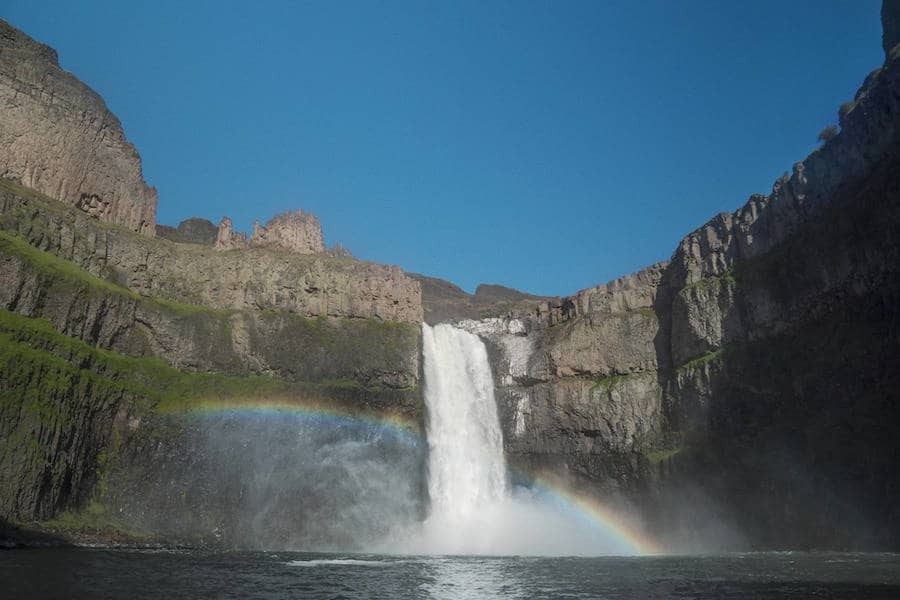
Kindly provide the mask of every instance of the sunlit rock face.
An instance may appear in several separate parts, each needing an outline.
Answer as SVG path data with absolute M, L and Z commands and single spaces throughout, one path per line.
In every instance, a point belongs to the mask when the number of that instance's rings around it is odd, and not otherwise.
M 121 124 L 95 92 L 60 67 L 54 50 L 34 40 L 0 19 L 0 103 L 3 107 L 0 130 L 0 176 L 18 181 L 53 198 L 74 206 L 99 220 L 120 225 L 148 236 L 155 236 L 157 193 L 143 180 L 140 157 L 134 147 L 125 137 Z
M 245 233 L 234 231 L 232 220 L 225 216 L 220 223 L 215 245 L 217 250 L 226 250 L 251 247 L 277 249 L 299 254 L 318 254 L 324 252 L 325 248 L 321 224 L 315 215 L 299 210 L 295 212 L 290 211 L 274 216 L 264 226 L 255 221 L 252 234 L 248 239 Z
M 315 254 L 325 250 L 321 224 L 315 215 L 299 210 L 295 212 L 290 211 L 275 216 L 263 226 L 258 223 L 254 223 L 254 230 L 249 242 L 250 246 L 263 247 L 275 247 L 303 254 Z
M 419 324 L 422 319 L 421 290 L 418 282 L 409 277 L 399 267 L 321 255 L 306 255 L 269 248 L 244 248 L 230 252 L 219 252 L 199 244 L 173 244 L 154 241 L 122 231 L 102 227 L 93 219 L 81 213 L 64 214 L 52 210 L 45 200 L 17 194 L 0 189 L 0 212 L 4 214 L 3 230 L 20 236 L 30 244 L 70 261 L 94 275 L 122 285 L 143 296 L 156 296 L 217 309 L 282 311 L 300 316 L 370 318 Z

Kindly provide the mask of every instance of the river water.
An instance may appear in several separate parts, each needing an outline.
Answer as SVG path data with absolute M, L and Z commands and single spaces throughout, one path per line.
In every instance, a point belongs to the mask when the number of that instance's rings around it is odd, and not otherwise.
M 881 554 L 787 553 L 736 554 L 723 556 L 566 558 L 514 557 L 418 557 L 283 553 L 208 553 L 193 551 L 164 551 L 49 548 L 0 551 L 0 598 L 127 598 L 366 599 L 552 599 L 569 598 L 602 599 L 695 598 L 699 599 L 900 598 L 900 555 Z

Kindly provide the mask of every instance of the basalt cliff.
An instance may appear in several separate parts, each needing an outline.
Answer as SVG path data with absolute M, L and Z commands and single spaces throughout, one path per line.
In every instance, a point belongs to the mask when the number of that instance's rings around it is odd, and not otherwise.
M 678 548 L 707 548 L 716 543 L 764 548 L 897 548 L 900 544 L 900 512 L 892 499 L 900 479 L 895 463 L 900 448 L 893 430 L 900 419 L 900 93 L 900 48 L 896 47 L 897 13 L 885 2 L 885 64 L 868 75 L 853 100 L 840 107 L 840 133 L 775 182 L 770 195 L 754 195 L 737 211 L 718 215 L 683 239 L 669 260 L 615 281 L 493 319 L 461 322 L 491 343 L 509 457 L 526 468 L 568 473 L 611 494 L 636 499 L 659 532 L 667 532 Z
M 118 224 L 147 235 L 154 235 L 158 194 L 143 181 L 140 159 L 133 145 L 126 140 L 119 121 L 107 108 L 102 98 L 69 73 L 60 69 L 55 50 L 33 40 L 5 22 L 0 22 L 0 95 L 3 99 L 3 126 L 0 130 L 0 177 L 15 180 L 54 199 L 75 206 L 105 222 Z
M 58 67 L 55 52 L 0 20 L 0 428 L 0 519 L 64 532 L 139 529 L 171 540 L 175 535 L 149 516 L 141 481 L 157 490 L 198 468 L 190 411 L 210 401 L 220 404 L 252 398 L 339 407 L 346 413 L 397 418 L 414 428 L 423 425 L 420 322 L 452 322 L 481 336 L 489 348 L 508 460 L 522 473 L 552 472 L 584 490 L 639 512 L 646 526 L 676 548 L 900 548 L 900 511 L 892 500 L 900 480 L 895 464 L 900 451 L 893 429 L 900 418 L 900 61 L 896 3 L 884 2 L 884 64 L 866 77 L 854 99 L 840 108 L 840 132 L 777 181 L 769 195 L 755 195 L 733 213 L 721 213 L 683 239 L 667 262 L 563 298 L 536 297 L 498 286 L 481 286 L 473 296 L 447 282 L 354 258 L 341 249 L 326 249 L 319 220 L 304 211 L 284 213 L 246 235 L 233 231 L 231 220 L 190 219 L 176 228 L 155 224 L 156 194 L 142 179 L 139 157 L 98 95 Z M 229 511 L 201 485 L 174 491 L 157 502 L 189 516 L 178 522 L 178 534 L 213 531 L 228 540 Z M 407 466 L 414 480 L 425 469 L 421 446 Z
M 176 447 L 188 425 L 169 417 L 198 402 L 263 397 L 348 406 L 350 411 L 392 413 L 415 424 L 421 420 L 419 384 L 419 333 L 422 310 L 419 284 L 397 267 L 369 263 L 324 248 L 320 223 L 313 215 L 295 212 L 277 216 L 241 243 L 203 219 L 193 219 L 175 228 L 155 224 L 156 194 L 143 180 L 138 155 L 99 96 L 57 65 L 56 53 L 0 20 L 0 255 L 2 354 L 0 372 L 0 518 L 18 522 L 41 520 L 102 505 L 104 515 L 115 501 L 116 488 L 138 476 L 148 444 Z M 107 486 L 108 473 L 125 473 Z M 115 509 L 127 512 L 130 507 L 119 501 Z

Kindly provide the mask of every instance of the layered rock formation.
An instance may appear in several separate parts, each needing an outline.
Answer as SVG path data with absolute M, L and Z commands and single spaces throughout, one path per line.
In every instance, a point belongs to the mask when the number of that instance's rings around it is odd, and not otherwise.
M 192 432 L 192 420 L 165 416 L 164 410 L 189 411 L 199 401 L 271 401 L 338 406 L 347 413 L 394 414 L 414 425 L 420 421 L 418 324 L 422 315 L 419 284 L 397 268 L 354 260 L 342 249 L 325 253 L 320 223 L 312 214 L 292 213 L 278 216 L 230 253 L 213 249 L 220 230 L 204 219 L 191 219 L 174 228 L 160 227 L 163 239 L 154 239 L 156 196 L 142 181 L 139 157 L 98 95 L 58 67 L 55 53 L 0 20 L 0 94 L 3 104 L 0 144 L 0 324 L 0 518 L 17 520 L 44 519 L 91 504 L 111 513 L 121 510 L 103 492 L 108 472 L 129 473 L 147 445 L 158 452 L 177 454 L 177 445 Z
M 33 195 L 0 189 L 0 210 L 3 230 L 16 234 L 36 247 L 66 259 L 96 276 L 110 280 L 142 295 L 228 310 L 276 310 L 304 316 L 367 318 L 420 323 L 422 314 L 419 284 L 397 267 L 317 255 L 304 255 L 267 248 L 249 248 L 236 252 L 221 252 L 199 245 L 173 244 L 163 240 L 152 240 L 120 230 L 99 227 L 94 220 L 82 214 L 57 207 Z
M 223 217 L 218 227 L 217 235 L 214 246 L 217 250 L 229 250 L 233 249 L 246 248 L 248 244 L 246 234 L 242 232 L 235 232 L 233 229 L 233 221 L 228 217 Z
M 257 222 L 254 223 L 253 232 L 248 241 L 245 233 L 234 232 L 232 220 L 225 216 L 220 223 L 215 242 L 216 249 L 227 250 L 246 247 L 279 249 L 299 254 L 319 254 L 325 251 L 324 241 L 321 224 L 315 215 L 299 210 L 295 212 L 287 212 L 277 215 L 268 221 L 264 227 Z
M 254 223 L 253 233 L 249 241 L 250 247 L 275 247 L 302 254 L 316 254 L 325 250 L 321 224 L 315 215 L 298 210 L 297 212 L 287 212 L 277 215 L 268 221 L 264 227 L 257 222 Z
M 663 404 L 664 385 L 660 373 L 669 367 L 664 356 L 656 350 L 663 337 L 664 320 L 656 313 L 657 293 L 666 264 L 660 264 L 634 275 L 580 292 L 575 296 L 532 304 L 529 310 L 514 310 L 510 316 L 476 321 L 461 321 L 459 325 L 481 336 L 488 345 L 497 384 L 496 393 L 509 461 L 526 472 L 565 472 L 591 481 L 608 495 L 619 491 L 637 498 L 645 494 L 650 471 L 642 452 L 656 447 L 665 436 L 666 422 Z
M 94 495 L 100 461 L 127 470 L 121 461 L 163 428 L 175 444 L 182 426 L 187 436 L 191 423 L 173 424 L 156 414 L 154 407 L 176 389 L 174 401 L 185 409 L 206 397 L 241 400 L 254 396 L 263 401 L 274 396 L 292 402 L 339 403 L 346 411 L 400 414 L 411 423 L 420 422 L 418 285 L 397 269 L 353 260 L 311 257 L 254 248 L 225 254 L 204 246 L 149 239 L 123 230 L 102 227 L 86 215 L 3 180 L 0 184 L 0 332 L 12 339 L 0 363 L 0 515 L 18 520 L 50 517 L 60 511 L 81 506 Z M 258 295 L 254 300 L 244 292 L 254 280 Z M 405 307 L 396 292 L 408 293 Z M 191 296 L 190 287 L 203 291 Z
M 71 205 L 104 222 L 117 224 L 148 236 L 155 235 L 157 193 L 144 182 L 139 155 L 133 145 L 127 141 L 119 121 L 108 109 L 99 95 L 60 67 L 54 50 L 37 42 L 0 19 L 0 105 L 4 106 L 0 132 L 0 177 L 16 180 L 55 199 Z

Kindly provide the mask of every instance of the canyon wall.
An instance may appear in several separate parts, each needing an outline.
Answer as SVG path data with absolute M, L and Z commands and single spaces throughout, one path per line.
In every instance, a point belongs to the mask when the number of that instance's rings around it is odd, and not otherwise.
M 233 231 L 233 221 L 228 217 L 224 217 L 220 222 L 214 245 L 217 250 L 227 250 L 251 247 L 279 249 L 300 254 L 319 254 L 325 251 L 324 241 L 321 224 L 315 215 L 299 210 L 295 212 L 290 211 L 274 216 L 263 227 L 258 221 L 254 223 L 252 234 L 249 239 L 245 233 Z
M 755 195 L 734 213 L 722 213 L 681 240 L 670 261 L 571 296 L 509 311 L 507 317 L 460 322 L 490 343 L 508 455 L 525 470 L 564 472 L 611 497 L 622 497 L 641 509 L 653 531 L 677 548 L 706 549 L 717 543 L 762 548 L 896 548 L 900 543 L 900 512 L 891 499 L 900 482 L 894 463 L 900 449 L 892 428 L 900 417 L 900 175 L 900 56 L 888 51 L 884 65 L 866 77 L 854 100 L 840 109 L 841 132 L 777 180 L 769 196 Z
M 150 455 L 184 457 L 185 444 L 196 432 L 195 410 L 206 402 L 260 404 L 278 402 L 297 411 L 310 406 L 368 418 L 395 418 L 415 429 L 423 423 L 419 388 L 421 287 L 398 268 L 356 260 L 343 250 L 325 252 L 321 226 L 315 215 L 299 212 L 277 215 L 244 243 L 216 249 L 221 232 L 205 219 L 187 220 L 176 229 L 159 226 L 160 239 L 155 239 L 156 193 L 143 182 L 139 155 L 125 138 L 120 124 L 97 94 L 59 66 L 55 52 L 0 20 L 0 304 L 0 520 L 29 521 L 73 514 L 114 529 L 127 525 L 112 518 L 132 506 L 131 522 L 147 521 L 151 507 L 141 503 L 141 482 L 160 474 Z M 172 460 L 165 477 L 180 477 L 189 486 L 191 460 Z M 214 515 L 220 524 L 228 521 L 228 511 Z M 138 491 L 130 496 L 119 493 L 122 487 Z M 423 458 L 416 454 L 407 461 L 414 465 Z
M 349 414 L 394 415 L 414 427 L 421 425 L 418 286 L 398 269 L 356 261 L 253 248 L 222 253 L 204 245 L 175 243 L 105 226 L 85 214 L 5 180 L 0 182 L 0 332 L 7 340 L 0 365 L 0 518 L 19 520 L 46 519 L 92 502 L 104 507 L 102 490 L 126 503 L 134 500 L 113 495 L 117 484 L 99 485 L 111 471 L 121 479 L 138 468 L 153 471 L 135 449 L 151 444 L 157 452 L 174 451 L 195 429 L 190 420 L 174 420 L 165 413 L 188 411 L 208 400 L 330 406 Z
M 79 209 L 104 222 L 120 225 L 148 236 L 155 235 L 157 195 L 143 180 L 140 158 L 134 146 L 126 139 L 120 122 L 108 109 L 99 95 L 59 66 L 56 52 L 0 19 L 0 105 L 4 111 L 0 133 L 0 177 L 17 180 L 26 186 Z
M 0 229 L 18 236 L 35 247 L 71 262 L 91 274 L 123 286 L 139 294 L 226 310 L 273 310 L 311 317 L 372 318 L 414 323 L 421 322 L 422 312 L 419 284 L 406 276 L 400 268 L 350 259 L 316 255 L 304 255 L 275 248 L 246 248 L 224 253 L 199 244 L 176 244 L 166 240 L 151 240 L 117 228 L 104 227 L 85 214 L 58 206 L 20 188 L 17 193 L 8 183 L 0 191 Z

